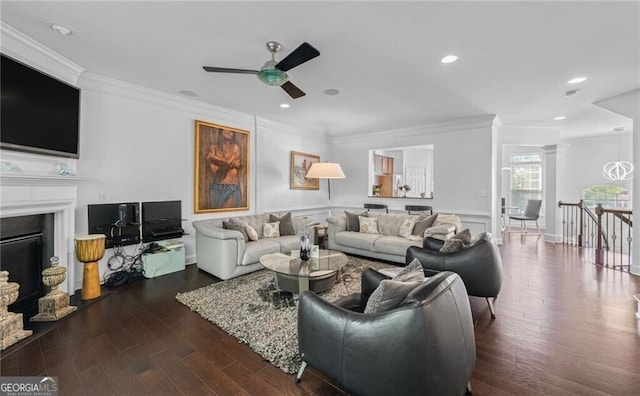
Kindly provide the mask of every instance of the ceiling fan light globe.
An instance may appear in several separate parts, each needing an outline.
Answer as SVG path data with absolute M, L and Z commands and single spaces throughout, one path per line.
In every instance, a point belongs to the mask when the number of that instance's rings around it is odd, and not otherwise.
M 271 68 L 263 68 L 257 73 L 257 77 L 263 82 L 268 85 L 273 86 L 280 86 L 287 82 L 288 78 L 287 74 L 279 69 Z

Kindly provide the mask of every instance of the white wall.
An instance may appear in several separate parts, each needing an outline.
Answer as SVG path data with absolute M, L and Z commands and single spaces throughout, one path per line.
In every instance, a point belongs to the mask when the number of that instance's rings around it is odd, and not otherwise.
M 588 187 L 601 184 L 612 184 L 624 186 L 632 192 L 632 180 L 616 182 L 612 182 L 603 176 L 603 167 L 605 163 L 618 160 L 618 151 L 620 151 L 620 160 L 632 161 L 632 137 L 630 132 L 621 134 L 620 143 L 610 135 L 570 141 L 566 153 L 565 172 L 568 176 L 564 181 L 563 195 L 559 199 L 569 202 L 577 202 L 581 197 L 582 191 Z
M 334 138 L 332 144 L 335 160 L 341 164 L 348 179 L 336 182 L 336 205 L 344 207 L 361 208 L 364 202 L 368 202 L 368 150 L 386 147 L 404 147 L 413 145 L 434 144 L 434 199 L 375 198 L 374 202 L 387 204 L 390 210 L 404 211 L 404 204 L 423 204 L 432 206 L 435 212 L 455 213 L 463 217 L 463 221 L 475 232 L 484 231 L 492 231 L 490 222 L 492 199 L 500 199 L 491 195 L 492 122 L 495 116 L 491 115 L 400 130 L 376 132 L 368 134 Z
M 171 200 L 182 200 L 183 229 L 189 234 L 182 238 L 186 249 L 187 263 L 195 263 L 195 232 L 191 225 L 192 221 L 207 218 L 226 217 L 241 214 L 291 210 L 304 210 L 309 212 L 309 208 L 327 206 L 326 185 L 319 190 L 291 190 L 289 186 L 291 150 L 315 154 L 326 160 L 327 145 L 326 138 L 277 124 L 248 115 L 212 106 L 94 75 L 84 74 L 79 80 L 82 93 L 81 157 L 78 166 L 79 173 L 93 180 L 83 184 L 79 190 L 76 227 L 79 233 L 87 232 L 87 205 L 111 202 L 129 202 Z M 251 133 L 249 211 L 194 214 L 194 131 L 195 119 L 246 130 Z M 107 270 L 107 261 L 112 253 L 108 250 L 100 264 L 102 274 Z M 126 253 L 134 253 L 135 246 L 125 247 Z

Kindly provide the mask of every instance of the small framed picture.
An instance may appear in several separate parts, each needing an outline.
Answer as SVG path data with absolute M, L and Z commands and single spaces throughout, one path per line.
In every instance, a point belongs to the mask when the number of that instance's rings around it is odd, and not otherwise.
M 314 258 L 319 258 L 319 245 L 313 245 L 311 246 L 310 257 Z
M 313 163 L 319 162 L 320 157 L 316 155 L 292 151 L 291 153 L 290 166 L 290 188 L 293 189 L 319 190 L 319 179 L 315 178 L 311 179 L 306 179 L 306 174 Z

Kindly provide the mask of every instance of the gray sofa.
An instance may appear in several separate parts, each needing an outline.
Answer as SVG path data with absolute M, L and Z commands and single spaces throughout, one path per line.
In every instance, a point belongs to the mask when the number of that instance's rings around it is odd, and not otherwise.
M 458 224 L 443 224 L 427 228 L 423 235 L 415 235 L 411 238 L 406 238 L 399 235 L 400 228 L 404 220 L 409 218 L 416 219 L 424 218 L 425 215 L 392 214 L 368 212 L 368 217 L 376 217 L 379 234 L 371 234 L 352 231 L 347 231 L 347 218 L 345 213 L 327 218 L 328 227 L 329 249 L 341 251 L 347 253 L 404 264 L 407 249 L 412 246 L 422 247 L 424 237 L 428 236 L 444 240 L 454 235 L 460 228 L 460 221 L 456 218 Z
M 212 274 L 221 279 L 225 280 L 255 271 L 263 268 L 259 261 L 260 257 L 265 254 L 280 252 L 287 254 L 300 248 L 300 236 L 304 234 L 310 221 L 309 219 L 300 217 L 292 217 L 292 222 L 296 235 L 288 235 L 275 238 L 263 238 L 263 224 L 269 221 L 269 214 L 255 214 L 257 215 L 235 216 L 254 228 L 258 234 L 259 240 L 246 242 L 240 231 L 223 228 L 223 221 L 228 221 L 232 218 L 199 220 L 192 223 L 196 231 L 196 258 L 198 268 Z

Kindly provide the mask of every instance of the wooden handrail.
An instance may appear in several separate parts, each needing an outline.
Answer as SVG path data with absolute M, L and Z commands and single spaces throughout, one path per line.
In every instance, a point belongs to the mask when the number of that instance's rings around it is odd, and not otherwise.
M 630 269 L 631 263 L 633 216 L 632 210 L 616 208 L 607 208 L 598 203 L 594 211 L 584 205 L 584 200 L 575 203 L 559 201 L 559 206 L 562 210 L 563 236 L 563 243 L 581 247 L 595 247 L 594 263 L 617 269 L 623 270 L 625 266 Z M 623 234 L 623 227 L 627 228 Z

